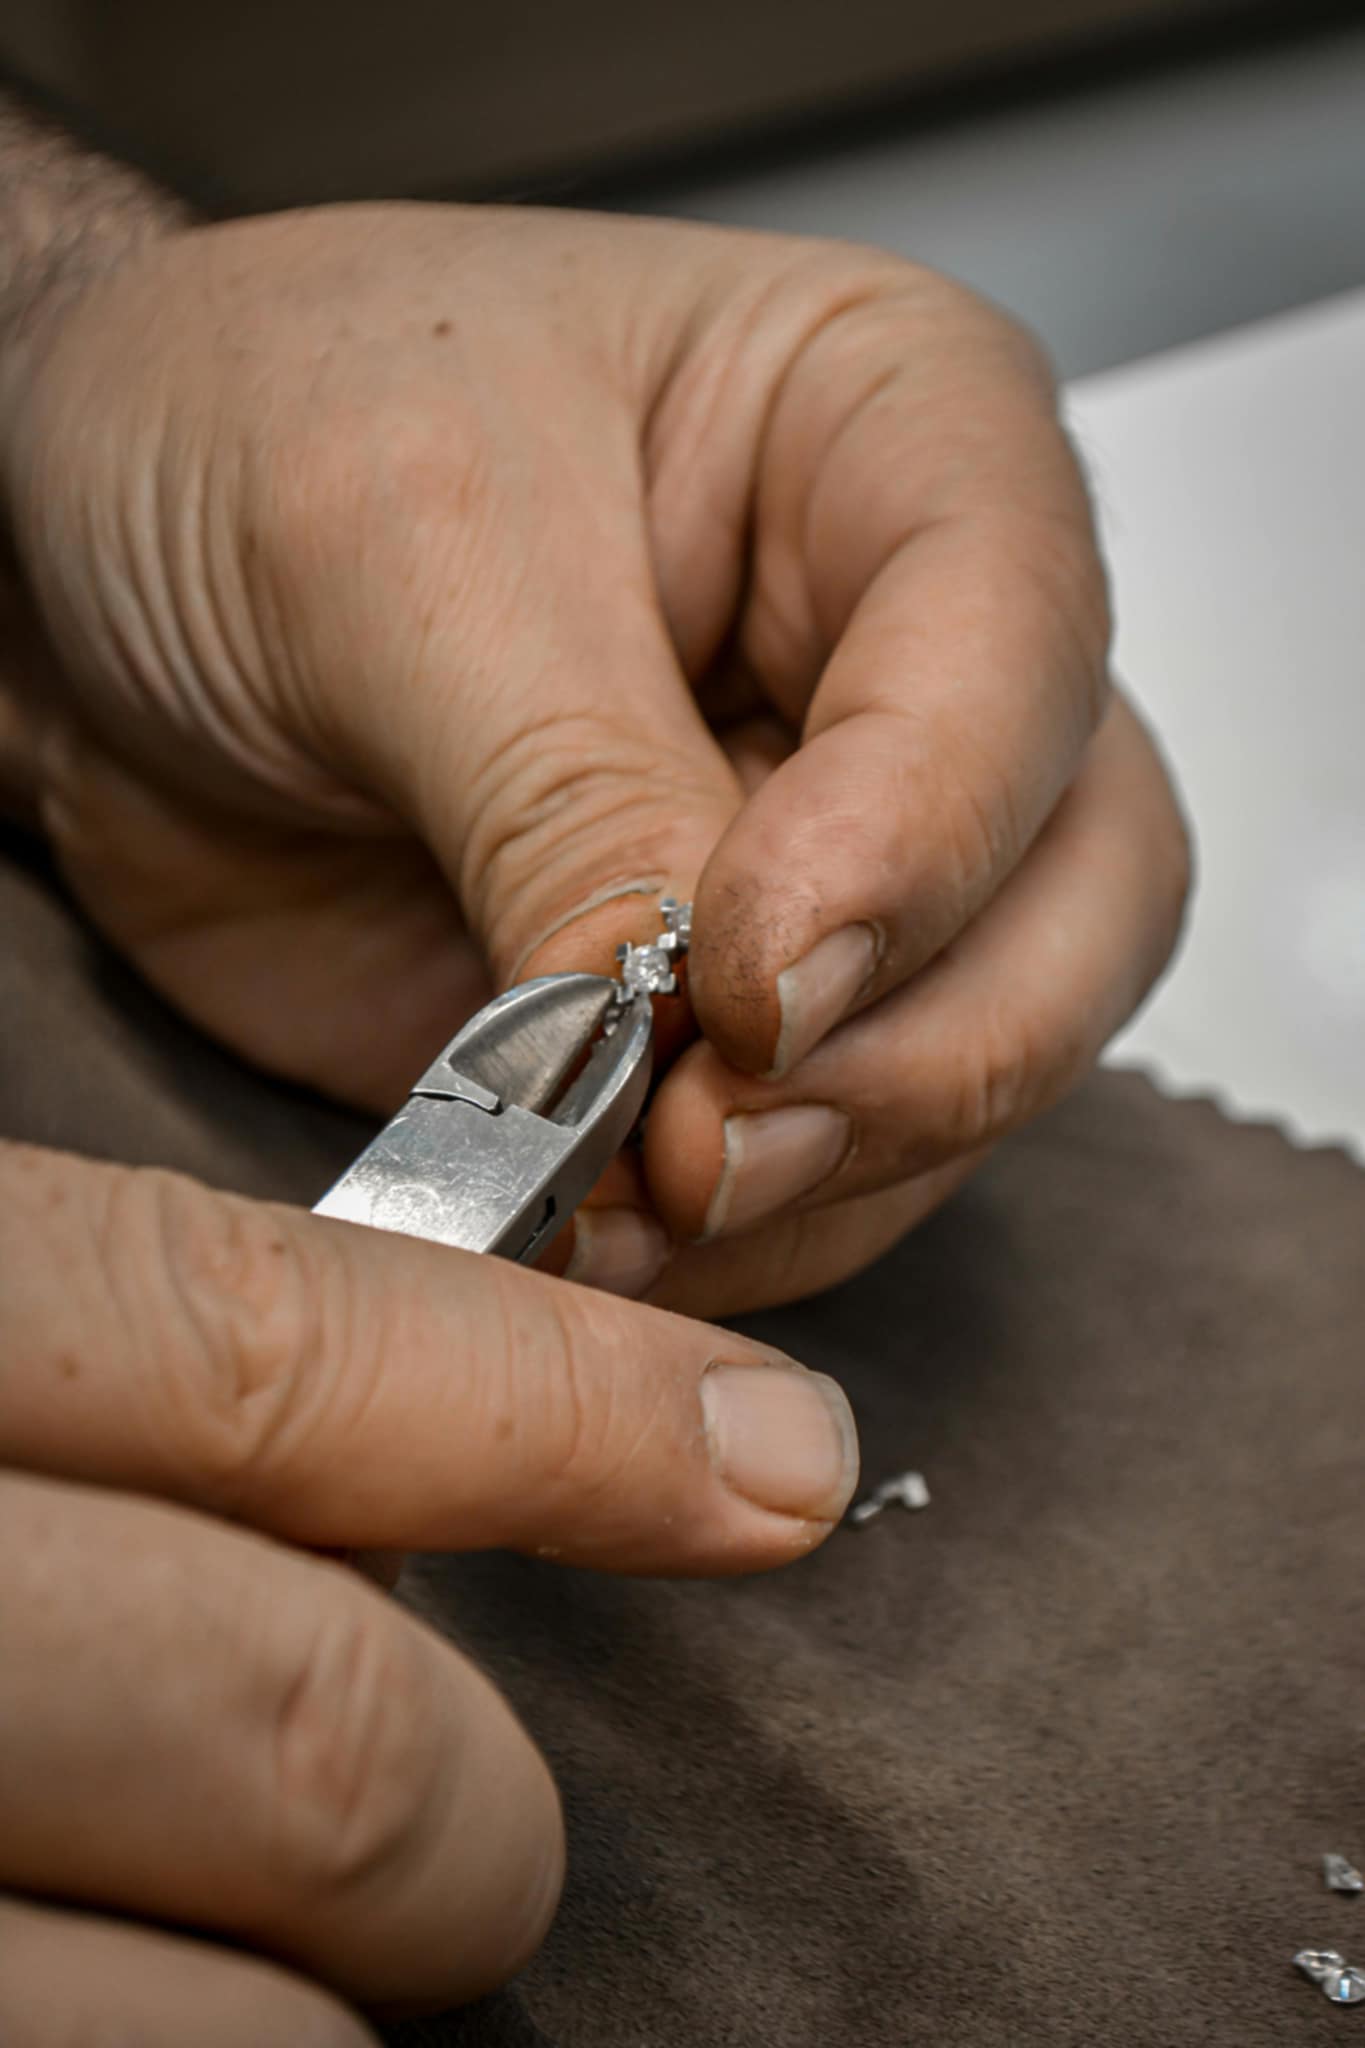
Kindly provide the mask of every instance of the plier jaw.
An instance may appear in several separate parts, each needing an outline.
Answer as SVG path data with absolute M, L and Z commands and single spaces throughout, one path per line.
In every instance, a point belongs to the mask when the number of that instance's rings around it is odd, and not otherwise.
M 523 1262 L 537 1255 L 569 1218 L 628 1136 L 643 1108 L 652 1069 L 652 1009 L 646 993 L 631 993 L 609 977 L 571 972 L 543 977 L 511 989 L 472 1018 L 416 1084 L 408 1101 L 318 1204 L 315 1213 Z

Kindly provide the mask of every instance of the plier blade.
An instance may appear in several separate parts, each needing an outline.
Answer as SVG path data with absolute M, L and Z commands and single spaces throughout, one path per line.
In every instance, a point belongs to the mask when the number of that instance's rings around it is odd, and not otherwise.
M 315 1213 L 525 1262 L 539 1252 L 566 1222 L 629 1135 L 643 1107 L 652 1069 L 652 1010 L 647 996 L 624 997 L 621 983 L 604 976 L 573 973 L 547 976 L 517 986 L 476 1013 L 420 1078 L 407 1102 L 318 1204 Z

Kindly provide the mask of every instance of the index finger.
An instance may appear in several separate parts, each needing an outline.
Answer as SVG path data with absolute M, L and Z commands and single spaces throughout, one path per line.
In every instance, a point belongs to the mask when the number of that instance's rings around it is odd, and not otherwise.
M 741 635 L 747 657 L 782 710 L 802 728 L 802 745 L 745 804 L 710 858 L 698 888 L 690 986 L 704 1030 L 730 1062 L 748 1071 L 783 1074 L 840 1018 L 907 980 L 965 926 L 1013 870 L 1071 780 L 1105 702 L 1109 611 L 1084 482 L 1056 416 L 1051 380 L 1033 344 L 990 308 L 945 282 L 898 270 L 867 298 L 842 309 L 807 342 L 786 375 L 760 452 L 754 575 Z

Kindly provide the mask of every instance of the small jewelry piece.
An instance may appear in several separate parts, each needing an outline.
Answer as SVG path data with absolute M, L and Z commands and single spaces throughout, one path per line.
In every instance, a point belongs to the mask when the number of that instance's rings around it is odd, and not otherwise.
M 627 997 L 632 999 L 640 995 L 671 994 L 676 991 L 677 981 L 672 959 L 662 946 L 651 944 L 637 946 L 627 944 L 618 948 L 617 957 L 622 985 Z
M 887 1505 L 898 1504 L 909 1510 L 920 1510 L 930 1505 L 930 1494 L 922 1474 L 917 1471 L 907 1471 L 882 1482 L 866 1497 L 849 1510 L 847 1519 L 853 1527 L 862 1527 L 878 1516 Z
M 690 945 L 692 905 L 666 896 L 659 905 L 665 928 L 654 941 L 643 945 L 621 944 L 616 953 L 622 989 L 614 1022 L 619 1020 L 631 1003 L 640 998 L 675 994 L 678 988 L 676 966 L 686 955 Z
M 1365 1879 L 1346 1857 L 1336 1853 L 1326 1853 L 1322 1859 L 1324 1882 L 1330 1891 L 1344 1894 L 1357 1895 L 1365 1891 Z
M 1341 1953 L 1333 1950 L 1304 1949 L 1294 1955 L 1294 1966 L 1311 1981 L 1315 1982 L 1331 2002 L 1342 2004 L 1355 2004 L 1365 2000 L 1365 1971 L 1348 1964 Z
M 685 954 L 690 946 L 692 922 L 692 903 L 682 903 L 671 897 L 666 897 L 661 900 L 661 912 L 668 932 L 676 941 L 678 952 Z

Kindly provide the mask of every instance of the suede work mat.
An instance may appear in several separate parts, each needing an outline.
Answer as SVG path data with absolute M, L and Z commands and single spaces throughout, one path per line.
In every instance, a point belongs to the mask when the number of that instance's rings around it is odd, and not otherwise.
M 867 1484 L 909 1466 L 925 1473 L 933 1503 L 837 1533 L 811 1560 L 774 1576 L 717 1584 L 614 1581 L 501 1554 L 410 1562 L 400 1595 L 480 1658 L 551 1757 L 570 1818 L 571 1881 L 551 1940 L 516 1985 L 462 2013 L 390 2029 L 391 2042 L 485 2048 L 978 2048 L 1208 2043 L 1247 2048 L 1365 2035 L 1365 2016 L 1337 2011 L 1289 1966 L 1299 1946 L 1335 1946 L 1365 1964 L 1365 1902 L 1327 1894 L 1318 1861 L 1330 1849 L 1365 1863 L 1365 1345 L 1365 1177 L 1340 1153 L 1296 1151 L 1272 1129 L 1230 1124 L 1207 1105 L 1169 1102 L 1134 1075 L 1105 1075 L 1013 1144 L 941 1215 L 863 1277 L 814 1301 L 752 1319 L 751 1328 L 846 1383 L 860 1418 Z M 252 1075 L 165 1012 L 58 901 L 30 850 L 14 845 L 0 869 L 0 1128 L 10 1135 L 134 1161 L 158 1161 L 255 1194 L 314 1200 L 364 1133 L 358 1120 Z

